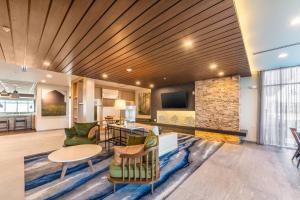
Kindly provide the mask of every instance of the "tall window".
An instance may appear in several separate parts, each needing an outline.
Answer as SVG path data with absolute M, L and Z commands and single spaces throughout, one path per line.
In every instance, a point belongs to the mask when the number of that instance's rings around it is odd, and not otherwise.
M 291 68 L 286 68 L 262 72 L 262 77 L 261 110 L 260 142 L 264 144 L 280 146 L 285 147 L 291 147 L 295 146 L 295 142 L 289 128 L 300 128 L 300 67 L 293 67 Z
M 0 113 L 27 113 L 34 112 L 34 100 L 22 100 L 0 99 Z

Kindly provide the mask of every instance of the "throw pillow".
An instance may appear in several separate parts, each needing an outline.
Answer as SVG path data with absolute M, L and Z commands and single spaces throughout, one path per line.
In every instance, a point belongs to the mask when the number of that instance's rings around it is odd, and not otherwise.
M 67 138 L 71 138 L 75 136 L 76 136 L 76 132 L 75 127 L 71 127 L 73 128 L 65 128 L 65 134 Z
M 128 134 L 127 139 L 127 146 L 142 144 L 144 144 L 145 138 L 147 137 L 143 136 L 133 135 Z
M 148 133 L 144 143 L 145 150 L 146 149 L 156 146 L 158 143 L 158 136 L 156 135 L 155 134 L 151 129 L 149 132 L 150 133 Z
M 87 137 L 90 130 L 92 128 L 95 126 L 96 126 L 97 122 L 93 122 L 91 123 L 75 123 L 74 128 L 75 126 L 76 131 L 78 136 L 85 137 Z
M 95 137 L 98 130 L 98 126 L 94 126 L 94 127 L 90 129 L 88 135 L 88 139 L 91 139 Z

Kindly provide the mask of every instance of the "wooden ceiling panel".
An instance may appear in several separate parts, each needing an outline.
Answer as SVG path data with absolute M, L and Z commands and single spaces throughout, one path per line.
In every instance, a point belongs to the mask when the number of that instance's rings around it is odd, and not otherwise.
M 117 66 L 123 66 L 131 60 L 139 59 L 147 60 L 150 55 L 158 51 L 163 52 L 167 49 L 168 50 L 173 50 L 175 49 L 182 50 L 182 41 L 185 37 L 195 39 L 192 37 L 197 37 L 197 31 L 200 31 L 208 26 L 213 22 L 219 21 L 225 17 L 223 15 L 222 17 L 223 11 L 222 14 L 214 16 L 213 17 L 196 24 L 186 22 L 172 28 L 166 31 L 155 34 L 154 33 L 155 37 L 151 37 L 151 33 L 149 38 L 143 40 L 138 44 L 134 47 L 126 51 L 126 49 L 122 49 L 121 54 L 117 54 L 118 56 L 112 58 L 105 62 L 99 63 L 99 62 L 89 70 L 93 70 L 92 73 L 98 72 L 98 66 L 101 66 L 101 70 L 109 70 L 106 68 L 111 68 Z M 227 9 L 224 14 L 227 16 L 226 13 L 231 14 Z M 199 19 L 203 16 L 201 15 Z
M 217 1 L 208 1 L 211 3 L 207 3 L 206 2 L 201 2 L 195 5 L 198 9 L 194 9 L 190 11 L 193 7 L 182 12 L 178 15 L 163 23 L 153 29 L 147 33 L 144 37 L 140 38 L 130 45 L 113 54 L 108 60 L 100 61 L 91 66 L 94 63 L 89 63 L 86 67 L 91 67 L 92 70 L 101 66 L 101 69 L 106 70 L 106 64 L 111 66 L 120 60 L 127 59 L 131 57 L 139 56 L 143 50 L 152 51 L 149 48 L 153 47 L 153 45 L 159 44 L 162 46 L 169 41 L 173 39 L 177 41 L 184 36 L 184 31 L 190 31 L 185 35 L 189 35 L 192 31 L 190 28 L 195 24 L 194 30 L 198 27 L 202 25 L 203 26 L 202 20 L 208 17 L 206 15 L 214 15 L 215 9 L 227 9 L 213 4 Z M 147 59 L 144 56 L 143 59 Z
M 147 33 L 145 32 L 150 31 L 144 27 L 148 25 L 148 22 L 152 21 L 159 15 L 178 3 L 178 1 L 159 1 L 150 7 L 139 17 L 133 21 L 109 40 L 105 41 L 103 45 L 98 46 L 98 48 L 94 51 L 92 55 L 90 55 L 86 58 L 80 61 L 72 71 L 76 71 L 76 69 L 80 69 L 80 65 L 89 59 L 89 61 L 85 64 L 87 64 L 95 58 L 100 59 L 109 56 L 112 52 L 116 52 L 133 42 L 139 36 Z M 69 67 L 63 69 L 66 72 L 71 68 Z
M 107 30 L 90 45 L 82 52 L 80 56 L 76 57 L 70 64 L 68 64 L 70 69 L 70 66 L 74 66 L 71 71 L 75 70 L 76 67 L 80 61 L 84 60 L 88 57 L 96 56 L 99 54 L 96 51 L 98 47 L 104 46 L 105 43 L 110 40 L 113 42 L 116 42 L 113 37 L 125 28 L 133 21 L 145 11 L 151 7 L 156 3 L 156 1 L 142 0 L 143 1 L 138 1 L 133 4 L 130 8 L 129 10 L 128 10 L 113 23 Z M 67 67 L 63 67 L 64 70 Z M 118 36 L 121 37 L 123 36 Z
M 148 87 L 150 83 L 160 86 L 192 82 L 196 80 L 217 77 L 219 71 L 224 71 L 225 75 L 233 75 L 250 76 L 249 66 L 240 30 L 232 0 L 95 0 L 0 0 L 0 26 L 8 27 L 12 30 L 8 33 L 0 29 L 0 59 L 10 63 L 14 63 L 20 65 L 24 63 L 30 67 L 47 68 L 42 64 L 45 60 L 52 64 L 46 69 L 54 71 L 101 79 L 103 73 L 108 74 L 108 80 L 128 84 L 135 84 L 135 80 L 139 80 L 144 84 L 142 86 Z M 208 68 L 211 63 L 216 63 L 219 67 L 213 71 Z M 193 44 L 187 48 L 184 41 L 189 41 Z M 127 72 L 126 68 L 132 68 L 132 72 Z
M 50 5 L 49 6 L 42 33 L 41 37 L 39 39 L 38 50 L 37 48 L 35 59 L 34 66 L 38 67 L 42 67 L 41 64 L 42 60 L 46 55 L 57 35 L 74 1 L 70 0 L 52 0 Z
M 55 54 L 57 55 L 50 55 L 48 56 L 48 60 L 52 61 L 52 67 L 49 68 L 54 68 L 55 64 L 60 62 L 71 52 L 74 47 L 78 45 L 81 40 L 88 34 L 91 29 L 97 25 L 97 23 L 106 12 L 112 5 L 115 2 L 112 0 L 104 0 L 100 1 L 94 1 L 94 2 L 84 17 L 74 31 L 70 37 L 66 41 L 61 49 Z
M 51 60 L 51 58 L 59 52 L 59 51 L 66 42 L 81 21 L 87 13 L 88 9 L 92 6 L 92 0 L 83 0 L 85 1 L 80 0 L 76 0 L 72 5 L 65 18 L 55 38 L 47 52 L 46 57 L 41 60 Z
M 158 17 L 149 22 L 139 29 L 139 27 L 134 26 L 135 24 L 134 23 L 128 26 L 130 28 L 135 31 L 135 34 L 131 35 L 127 40 L 131 46 L 137 47 L 141 44 L 145 44 L 146 41 L 150 40 L 155 36 L 153 35 L 158 35 L 165 30 L 169 30 L 168 23 L 172 20 L 174 23 L 174 19 L 178 13 L 179 11 L 179 13 L 198 4 L 199 4 L 199 0 L 194 0 L 190 1 L 179 2 L 175 1 L 166 1 L 170 4 L 170 3 L 173 3 L 173 6 L 169 9 L 164 12 Z M 128 48 L 125 44 L 125 46 L 122 46 L 118 45 L 113 53 L 114 58 L 124 54 L 124 52 L 128 52 Z M 96 58 L 96 60 L 91 59 L 87 66 L 92 66 L 95 62 L 99 64 L 99 60 L 102 60 L 101 57 L 102 54 L 99 52 L 100 53 Z M 114 59 L 109 57 L 111 56 L 108 56 L 104 59 L 110 58 L 110 60 Z M 159 8 L 164 8 L 165 6 L 158 5 L 161 7 Z M 107 50 L 106 55 L 112 51 L 108 51 Z M 80 64 L 79 62 L 78 68 L 80 68 Z M 148 11 L 155 9 L 153 8 Z M 188 16 L 184 17 L 188 18 Z M 180 22 L 176 22 L 177 24 Z M 175 5 L 174 2 L 176 3 Z
M 23 65 L 25 60 L 26 49 L 27 43 L 27 27 L 29 12 L 29 2 L 28 0 L 24 0 L 22 1 L 8 1 L 9 3 L 8 4 L 11 22 L 11 29 L 15 31 L 12 32 L 13 42 L 13 44 L 15 59 L 16 64 L 21 65 Z
M 167 44 L 161 48 L 160 44 L 154 45 L 159 47 L 154 49 L 156 50 L 151 52 L 147 51 L 145 54 L 147 55 L 147 60 L 145 59 L 139 54 L 140 56 L 131 60 L 128 61 L 124 60 L 124 62 L 120 64 L 116 65 L 111 65 L 111 67 L 109 70 L 110 73 L 120 69 L 117 68 L 123 65 L 130 66 L 131 68 L 135 68 L 144 65 L 146 61 L 147 62 L 154 60 L 157 62 L 162 62 L 161 58 L 162 59 L 167 59 L 171 57 L 172 55 L 177 58 L 181 54 L 186 57 L 186 54 L 188 52 L 190 56 L 192 52 L 193 54 L 197 48 L 197 47 L 203 50 L 205 44 L 210 44 L 206 41 L 211 40 L 212 42 L 218 37 L 214 37 L 216 36 L 224 38 L 227 35 L 232 35 L 236 29 L 224 31 L 220 34 L 216 32 L 219 32 L 217 31 L 212 34 L 208 33 L 204 34 L 203 41 L 198 41 L 199 45 L 200 46 L 194 46 L 193 51 L 186 51 L 186 49 L 178 48 L 174 48 L 179 45 L 176 39 L 175 42 L 174 42 Z M 141 57 L 143 58 L 137 61 L 137 59 Z M 204 49 L 207 51 L 210 49 Z M 103 65 L 101 69 L 105 67 Z M 134 61 L 134 63 L 132 62 L 130 61 Z M 229 27 L 231 26 L 226 26 Z
M 14 63 L 15 61 L 13 40 L 12 39 L 12 32 L 6 32 L 2 30 L 0 30 L 0 42 L 3 53 L 3 60 L 10 63 Z M 0 25 L 4 27 L 11 27 L 11 23 L 10 16 L 9 11 L 10 13 L 10 8 L 9 8 L 6 0 L 0 0 Z
M 28 36 L 26 54 L 26 58 L 25 63 L 30 66 L 34 65 L 39 44 L 40 39 L 42 35 L 44 26 L 47 16 L 51 2 L 50 0 L 31 0 L 28 27 Z
M 60 66 L 65 66 L 72 62 L 74 59 L 81 55 L 82 52 L 91 45 L 95 45 L 94 43 L 99 37 L 101 40 L 101 36 L 109 27 L 113 25 L 115 21 L 125 13 L 135 2 L 134 0 L 127 0 L 125 1 L 118 1 L 113 4 L 104 14 L 100 20 L 97 23 L 80 42 L 78 45 L 76 45 L 72 51 L 68 53 L 68 55 L 57 65 Z M 55 70 L 61 71 L 60 67 L 56 67 Z M 53 67 L 57 64 L 53 63 Z

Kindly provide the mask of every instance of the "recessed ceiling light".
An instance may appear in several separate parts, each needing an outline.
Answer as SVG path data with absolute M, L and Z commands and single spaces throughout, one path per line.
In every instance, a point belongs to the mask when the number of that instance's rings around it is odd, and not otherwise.
M 295 18 L 290 21 L 290 25 L 293 26 L 295 26 L 300 25 L 300 17 L 297 17 Z
M 128 72 L 131 72 L 132 70 L 133 69 L 129 68 L 125 70 Z
M 210 69 L 216 69 L 217 67 L 217 65 L 215 64 L 211 64 L 210 67 Z
M 193 43 L 192 40 L 185 40 L 184 42 L 184 46 L 187 47 L 192 47 Z
M 10 32 L 12 30 L 8 27 L 4 26 L 0 26 L 3 31 L 6 32 Z
M 44 61 L 43 65 L 46 66 L 50 66 L 50 62 L 46 61 Z
M 107 77 L 108 79 L 108 75 L 104 73 L 103 75 L 102 73 L 102 78 L 106 79 Z
M 288 54 L 286 53 L 280 53 L 278 56 L 278 58 L 282 59 L 288 57 Z
M 140 81 L 136 81 L 135 83 L 136 85 L 140 85 L 142 83 Z
M 223 76 L 224 75 L 224 71 L 223 73 L 222 71 L 218 73 L 219 76 Z
M 165 77 L 163 77 L 163 80 L 167 80 L 167 78 Z
M 47 74 L 46 76 L 47 78 L 51 78 L 54 77 L 50 74 Z
M 46 80 L 42 79 L 44 80 L 41 80 L 42 83 L 46 83 Z
M 149 86 L 150 88 L 154 88 L 154 84 L 150 84 Z

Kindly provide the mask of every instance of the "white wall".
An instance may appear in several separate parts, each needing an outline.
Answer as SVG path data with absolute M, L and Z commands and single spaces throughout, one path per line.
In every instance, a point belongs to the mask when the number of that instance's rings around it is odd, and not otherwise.
M 69 103 L 69 88 L 65 86 L 59 86 L 42 84 L 38 84 L 37 86 L 36 103 L 36 110 L 35 127 L 37 131 L 47 130 L 56 129 L 60 129 L 64 128 L 69 127 L 70 116 Z M 66 116 L 41 116 L 41 110 L 42 90 L 43 88 L 47 89 L 67 91 L 67 107 Z
M 258 113 L 258 100 L 257 102 L 258 95 L 258 91 L 257 76 L 253 76 L 251 77 L 245 77 L 240 79 L 240 130 L 244 129 L 248 130 L 247 138 L 246 136 L 245 140 L 249 141 L 256 142 L 257 138 L 257 125 L 258 119 L 257 121 Z M 252 86 L 257 86 L 257 88 L 253 89 L 254 88 L 251 89 Z

